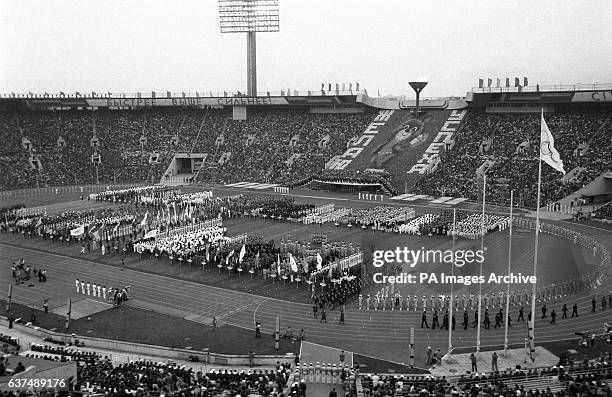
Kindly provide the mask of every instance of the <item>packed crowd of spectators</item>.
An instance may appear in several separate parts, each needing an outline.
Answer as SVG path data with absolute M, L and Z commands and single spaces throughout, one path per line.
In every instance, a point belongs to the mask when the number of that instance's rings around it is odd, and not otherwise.
M 229 163 L 221 171 L 221 178 L 228 182 L 247 181 L 268 182 L 286 184 L 306 178 L 321 171 L 326 163 L 334 155 L 343 153 L 349 140 L 362 132 L 372 120 L 375 113 L 371 110 L 354 114 L 312 113 L 299 109 L 249 110 L 249 119 L 245 121 L 229 120 L 223 134 L 225 142 L 221 149 L 232 153 Z M 249 137 L 255 138 L 252 142 Z
M 612 220 L 612 204 L 608 204 L 606 205 L 601 207 L 595 211 L 594 216 L 595 218 L 602 219 Z
M 290 369 L 289 365 L 272 370 L 212 370 L 206 373 L 198 372 L 184 366 L 142 360 L 116 365 L 107 359 L 99 359 L 94 362 L 79 366 L 77 374 L 78 378 L 77 389 L 97 393 L 107 393 L 111 394 L 126 390 L 129 395 L 143 394 L 184 395 L 197 395 L 201 397 L 212 397 L 222 395 L 251 395 L 270 396 L 274 393 L 280 393 L 286 385 Z
M 466 197 L 475 200 L 481 199 L 482 191 L 482 178 L 476 176 L 476 171 L 485 161 L 490 160 L 496 162 L 487 172 L 487 201 L 508 204 L 510 189 L 515 190 L 517 200 L 528 207 L 536 207 L 538 168 L 537 160 L 540 135 L 540 114 L 491 114 L 471 112 L 464 126 L 454 137 L 457 145 L 444 156 L 436 172 L 422 177 L 415 187 L 414 192 L 436 196 Z M 609 149 L 612 144 L 612 127 L 609 122 L 604 124 L 610 112 L 601 110 L 576 110 L 545 114 L 546 121 L 555 139 L 555 145 L 568 173 L 578 166 L 585 169 L 565 183 L 561 181 L 562 174 L 547 166 L 542 167 L 542 205 L 560 199 L 581 188 L 605 171 L 610 166 L 610 154 Z M 580 146 L 584 148 L 584 152 L 577 150 Z
M 4 112 L 0 114 L 0 137 L 5 144 L 0 151 L 0 164 L 5 171 L 0 177 L 0 190 L 51 185 L 82 184 L 95 183 L 97 177 L 102 182 L 156 182 L 160 180 L 175 153 L 207 153 L 207 162 L 217 162 L 224 152 L 231 152 L 230 160 L 220 168 L 217 177 L 226 181 L 245 181 L 287 183 L 319 172 L 333 155 L 343 153 L 350 138 L 360 134 L 373 119 L 376 111 L 368 109 L 361 113 L 338 114 L 330 113 L 309 113 L 307 108 L 273 109 L 249 108 L 248 119 L 243 121 L 233 119 L 229 109 L 215 109 L 157 108 L 136 110 L 60 111 L 36 111 Z M 29 158 L 39 158 L 42 169 L 34 169 L 29 162 Z M 101 162 L 96 169 L 91 160 L 92 154 L 99 154 Z M 158 161 L 149 163 L 150 154 L 158 154 Z M 211 176 L 205 172 L 199 178 Z
M 251 395 L 264 396 L 280 395 L 287 386 L 292 365 L 278 363 L 274 369 L 254 370 L 212 369 L 205 373 L 178 364 L 140 360 L 117 364 L 108 357 L 92 352 L 82 351 L 75 348 L 59 347 L 42 344 L 34 344 L 30 347 L 32 352 L 25 355 L 29 357 L 60 362 L 77 361 L 77 379 L 68 386 L 76 391 L 105 395 L 190 395 L 204 397 L 215 397 L 220 395 L 243 396 Z
M 422 396 L 441 395 L 462 396 L 569 396 L 592 395 L 608 395 L 611 391 L 607 380 L 612 378 L 612 362 L 610 357 L 603 353 L 601 358 L 593 362 L 577 363 L 562 360 L 555 366 L 543 368 L 524 370 L 519 366 L 514 369 L 481 374 L 475 373 L 452 378 L 427 376 L 381 375 L 361 375 L 360 378 L 364 392 L 364 396 Z

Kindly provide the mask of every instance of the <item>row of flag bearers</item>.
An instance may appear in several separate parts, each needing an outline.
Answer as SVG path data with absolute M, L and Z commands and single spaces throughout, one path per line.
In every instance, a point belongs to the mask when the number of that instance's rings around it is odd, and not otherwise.
M 119 293 L 122 297 L 122 300 L 127 300 L 129 293 L 130 286 L 124 287 L 122 291 L 118 289 L 109 287 L 108 289 L 104 286 L 100 284 L 92 283 L 87 282 L 76 279 L 75 282 L 76 292 L 85 295 L 100 298 L 104 300 L 114 300 Z
M 408 295 L 404 298 L 399 292 L 382 291 L 372 296 L 368 295 L 364 297 L 360 294 L 358 300 L 358 304 L 359 310 L 401 310 L 411 311 L 430 310 L 440 310 L 449 308 L 451 296 L 447 295 L 434 296 L 428 297 L 424 295 L 420 298 Z M 522 306 L 531 303 L 531 294 L 527 291 L 518 293 L 512 292 L 509 296 L 502 292 L 482 295 L 483 307 L 488 308 L 492 308 L 505 307 L 507 299 L 511 306 Z M 478 295 L 471 295 L 454 295 L 453 307 L 456 311 L 463 310 L 474 310 L 478 304 Z M 538 290 L 535 301 L 540 302 L 560 298 L 564 296 L 571 295 L 570 291 L 559 288 L 555 290 Z

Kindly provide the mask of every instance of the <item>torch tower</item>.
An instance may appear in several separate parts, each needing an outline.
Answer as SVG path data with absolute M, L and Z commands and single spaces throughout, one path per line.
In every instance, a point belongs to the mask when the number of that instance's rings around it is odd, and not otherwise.
M 256 32 L 279 32 L 279 7 L 278 0 L 219 0 L 220 28 L 222 33 L 247 33 L 247 94 L 250 96 L 257 96 L 256 46 Z
M 420 99 L 420 95 L 421 91 L 425 88 L 425 86 L 429 83 L 423 79 L 419 79 L 419 81 L 413 81 L 408 84 L 412 87 L 416 94 L 416 109 L 415 107 L 416 116 L 418 119 L 419 111 Z

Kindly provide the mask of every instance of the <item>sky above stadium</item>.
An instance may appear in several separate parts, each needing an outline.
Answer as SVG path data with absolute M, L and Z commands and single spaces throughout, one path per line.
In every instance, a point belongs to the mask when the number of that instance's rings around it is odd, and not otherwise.
M 381 1 L 335 0 L 280 0 L 280 32 L 257 34 L 258 91 L 319 90 L 322 84 L 357 82 L 372 96 L 392 94 L 414 96 L 407 82 L 424 76 L 431 82 L 423 93 L 424 97 L 463 95 L 478 83 L 478 78 L 509 78 L 528 76 L 530 85 L 593 83 L 612 83 L 612 0 L 422 1 L 390 0 Z M 220 34 L 217 0 L 186 1 L 128 0 L 83 1 L 79 0 L 3 0 L 0 9 L 0 93 L 21 92 L 151 92 L 179 91 L 201 92 L 246 90 L 246 34 Z

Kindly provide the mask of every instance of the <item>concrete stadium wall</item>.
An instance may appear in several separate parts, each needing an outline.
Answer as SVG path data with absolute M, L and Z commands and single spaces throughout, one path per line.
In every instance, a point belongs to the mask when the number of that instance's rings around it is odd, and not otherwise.
M 70 335 L 54 332 L 38 327 L 34 327 L 19 323 L 12 326 L 17 330 L 41 339 L 50 338 L 69 344 L 73 344 L 75 338 L 84 344 L 83 348 L 92 348 L 139 356 L 148 356 L 157 357 L 165 359 L 189 361 L 189 356 L 197 356 L 201 362 L 212 364 L 235 366 L 249 366 L 249 361 L 248 354 L 242 355 L 229 355 L 203 351 L 176 349 L 160 346 L 142 344 L 130 342 L 110 340 L 85 336 L 79 336 L 73 337 Z M 295 355 L 292 353 L 285 355 L 256 355 L 254 361 L 254 365 L 265 366 L 273 366 L 279 361 L 282 363 L 294 363 Z M 8 319 L 5 317 L 0 317 L 0 325 L 8 327 Z

